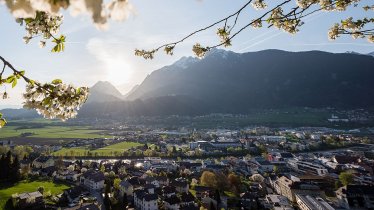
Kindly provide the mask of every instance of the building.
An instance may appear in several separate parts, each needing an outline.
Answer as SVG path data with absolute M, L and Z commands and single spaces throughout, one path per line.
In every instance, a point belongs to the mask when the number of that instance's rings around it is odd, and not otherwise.
M 335 210 L 335 208 L 334 208 L 323 199 L 320 197 L 312 196 L 308 195 L 304 195 L 296 194 L 296 201 L 298 205 L 301 210 Z
M 374 209 L 374 193 L 373 186 L 365 185 L 349 185 L 341 188 L 336 191 L 336 195 L 341 206 L 347 209 L 357 210 L 370 209 Z
M 284 141 L 286 141 L 286 137 L 284 136 L 261 136 L 261 139 L 267 142 L 271 142 L 274 143 Z
M 12 148 L 14 147 L 14 142 L 11 140 L 1 140 L 0 142 L 0 146 L 4 146 L 5 147 L 6 146 Z
M 165 198 L 163 202 L 164 204 L 165 209 L 170 210 L 179 210 L 180 208 L 180 204 L 181 200 L 180 199 L 178 196 L 174 195 L 175 196 L 172 196 Z
M 266 195 L 263 205 L 266 209 L 281 210 L 293 210 L 293 208 L 289 201 L 288 201 L 287 197 L 280 195 L 272 194 L 268 194 L 270 195 Z
M 240 141 L 239 140 L 235 140 L 231 139 L 233 140 L 216 141 L 212 141 L 211 144 L 213 147 L 221 149 L 232 147 L 234 148 L 241 147 L 242 147 L 242 145 Z
M 120 190 L 119 188 L 121 195 L 122 196 L 126 195 L 127 196 L 131 196 L 133 195 L 133 191 L 134 189 L 132 184 L 127 180 L 122 180 L 119 185 L 120 185 Z
M 325 197 L 325 196 L 324 192 L 320 189 L 320 187 L 314 184 L 297 181 L 293 181 L 290 179 L 284 176 L 283 176 L 274 181 L 273 183 L 273 187 L 277 193 L 286 197 L 292 202 L 296 202 L 296 198 L 295 194 L 308 195 L 312 195 L 316 196 Z
M 23 209 L 30 208 L 34 209 L 43 208 L 44 203 L 43 199 L 43 195 L 38 191 L 34 191 L 36 192 L 24 193 L 20 194 L 16 194 L 12 195 L 12 202 L 14 207 L 16 207 L 16 209 Z
M 323 166 L 322 165 L 310 162 L 302 161 L 294 159 L 292 159 L 288 161 L 288 163 L 292 169 L 296 170 L 295 171 L 307 174 L 311 174 L 315 175 L 324 176 L 328 174 L 328 170 Z
M 156 210 L 158 209 L 158 205 L 157 202 L 158 198 L 157 194 L 154 193 L 154 189 L 139 189 L 134 191 L 134 204 L 137 210 Z
M 189 185 L 187 181 L 183 179 L 177 179 L 172 181 L 171 185 L 175 187 L 177 192 L 180 193 L 188 193 L 189 191 Z
M 86 187 L 91 190 L 102 190 L 104 187 L 104 182 L 105 178 L 103 172 L 99 171 L 91 170 L 87 170 L 80 178 L 80 183 L 84 185 Z
M 45 168 L 49 167 L 54 166 L 55 161 L 54 161 L 53 157 L 49 156 L 40 156 L 34 160 L 32 164 L 33 167 L 36 168 Z

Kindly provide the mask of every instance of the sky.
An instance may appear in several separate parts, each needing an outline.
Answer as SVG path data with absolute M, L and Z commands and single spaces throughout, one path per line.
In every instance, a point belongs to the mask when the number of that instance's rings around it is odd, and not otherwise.
M 57 78 L 61 79 L 66 83 L 73 84 L 77 86 L 91 86 L 98 81 L 108 81 L 113 84 L 124 94 L 134 86 L 141 83 L 151 72 L 176 61 L 183 56 L 192 56 L 192 45 L 198 42 L 204 46 L 218 43 L 219 39 L 215 34 L 217 27 L 193 37 L 177 46 L 173 56 L 165 55 L 162 51 L 152 60 L 144 60 L 143 58 L 134 56 L 134 49 L 151 49 L 165 43 L 177 40 L 193 31 L 208 25 L 231 14 L 247 2 L 246 0 L 159 0 L 155 1 L 143 0 L 129 0 L 134 8 L 133 14 L 126 20 L 122 22 L 110 21 L 106 30 L 98 30 L 92 23 L 91 18 L 87 15 L 72 17 L 68 11 L 64 12 L 64 22 L 60 32 L 68 37 L 64 53 L 50 53 L 52 44 L 47 44 L 46 48 L 38 48 L 38 40 L 33 40 L 27 45 L 21 40 L 25 33 L 25 29 L 17 24 L 5 5 L 0 4 L 0 54 L 19 69 L 25 70 L 27 75 L 31 78 L 43 82 L 47 82 Z M 321 12 L 312 15 L 304 20 L 305 24 L 297 35 L 290 35 L 275 28 L 254 29 L 250 28 L 239 35 L 232 42 L 233 46 L 226 49 L 240 53 L 270 49 L 278 49 L 290 51 L 301 51 L 318 50 L 339 53 L 350 51 L 362 53 L 374 52 L 374 45 L 369 43 L 365 40 L 354 40 L 350 37 L 342 37 L 335 41 L 329 41 L 327 37 L 327 31 L 335 23 L 350 16 L 361 17 L 366 14 L 361 8 L 357 7 L 345 12 L 335 12 L 331 13 Z M 0 99 L 0 108 L 11 107 L 20 107 L 22 103 L 21 93 L 25 91 L 22 83 L 14 88 L 0 86 L 0 92 L 8 91 L 10 98 L 6 100 Z M 251 20 L 260 13 L 249 7 L 242 14 L 238 26 L 242 25 Z M 371 0 L 362 0 L 368 4 Z

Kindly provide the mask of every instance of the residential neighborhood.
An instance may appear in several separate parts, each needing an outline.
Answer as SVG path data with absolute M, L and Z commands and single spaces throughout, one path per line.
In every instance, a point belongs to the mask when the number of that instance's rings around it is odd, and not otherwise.
M 151 132 L 142 134 L 136 137 L 133 132 L 116 140 L 104 141 L 110 144 L 117 144 L 133 136 L 139 146 L 126 149 L 123 153 L 107 157 L 84 155 L 86 156 L 57 155 L 45 146 L 29 145 L 36 151 L 25 155 L 21 161 L 18 160 L 20 179 L 37 180 L 47 180 L 67 186 L 60 194 L 47 194 L 41 189 L 12 195 L 13 208 L 20 209 L 32 208 L 59 209 L 134 209 L 145 210 L 168 209 L 174 210 L 183 209 L 275 209 L 279 210 L 298 209 L 304 210 L 321 209 L 374 209 L 373 179 L 374 163 L 372 154 L 374 148 L 373 144 L 364 144 L 362 138 L 351 134 L 329 133 L 325 131 L 292 130 L 276 131 L 269 128 L 256 128 L 242 131 L 225 130 L 195 131 L 191 133 L 165 132 L 160 136 L 159 132 Z M 6 159 L 9 154 L 14 159 L 19 156 L 11 155 L 15 148 L 9 148 L 8 154 L 2 156 Z M 321 144 L 329 148 L 325 151 Z

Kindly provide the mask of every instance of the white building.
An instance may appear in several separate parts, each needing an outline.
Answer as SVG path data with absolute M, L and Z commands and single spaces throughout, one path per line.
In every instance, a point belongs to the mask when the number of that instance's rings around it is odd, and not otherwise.
M 100 171 L 88 170 L 80 177 L 80 183 L 82 184 L 91 190 L 102 190 L 104 187 L 104 182 L 105 178 L 103 172 Z
M 153 189 L 151 190 L 140 189 L 134 191 L 134 204 L 137 210 L 158 210 L 158 206 L 157 202 L 158 198 L 157 194 L 155 194 Z
M 261 136 L 261 139 L 267 142 L 276 142 L 285 141 L 286 139 L 286 137 L 282 136 Z
M 299 172 L 306 173 L 314 174 L 315 175 L 324 176 L 328 174 L 328 170 L 326 168 L 319 164 L 303 161 L 298 160 L 294 159 L 292 159 L 288 161 L 288 163 L 290 166 L 290 167 Z
M 301 210 L 336 210 L 324 200 L 321 197 L 308 195 L 304 195 L 296 194 L 296 201 L 298 205 Z
M 292 210 L 294 209 L 288 200 L 287 197 L 280 195 L 272 194 L 268 194 L 270 195 L 266 195 L 264 206 L 269 209 L 280 210 Z
M 33 167 L 36 168 L 45 168 L 49 167 L 54 166 L 55 161 L 54 161 L 53 157 L 49 156 L 40 156 L 34 160 L 32 164 Z

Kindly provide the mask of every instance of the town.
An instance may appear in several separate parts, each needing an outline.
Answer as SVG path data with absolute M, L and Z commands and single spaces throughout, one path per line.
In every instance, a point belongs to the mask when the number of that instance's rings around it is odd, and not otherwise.
M 278 210 L 299 209 L 303 210 L 322 209 L 374 209 L 373 177 L 374 161 L 374 146 L 371 139 L 356 130 L 340 130 L 328 128 L 310 128 L 306 127 L 290 129 L 263 127 L 250 127 L 238 130 L 218 129 L 181 129 L 177 130 L 151 129 L 119 126 L 107 131 L 114 137 L 110 138 L 76 139 L 57 145 L 17 145 L 11 140 L 0 140 L 1 167 L 0 180 L 15 183 L 14 188 L 21 185 L 30 190 L 23 192 L 7 189 L 0 191 L 2 208 L 9 209 L 135 209 L 143 210 L 176 209 L 274 209 Z

